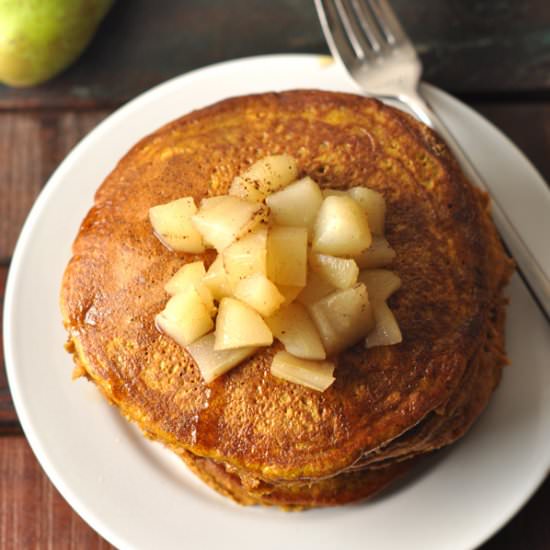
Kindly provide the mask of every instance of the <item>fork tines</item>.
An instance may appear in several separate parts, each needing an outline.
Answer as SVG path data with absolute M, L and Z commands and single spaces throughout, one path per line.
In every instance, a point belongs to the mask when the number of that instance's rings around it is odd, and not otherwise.
M 367 58 L 379 55 L 387 49 L 410 41 L 400 24 L 387 0 L 315 0 L 318 12 L 322 22 L 328 27 L 332 40 L 327 36 L 331 50 L 337 50 L 342 57 L 345 64 L 354 61 L 361 61 Z

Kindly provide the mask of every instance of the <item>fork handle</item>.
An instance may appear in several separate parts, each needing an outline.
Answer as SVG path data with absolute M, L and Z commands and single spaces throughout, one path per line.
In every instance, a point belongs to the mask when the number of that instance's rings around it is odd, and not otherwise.
M 468 179 L 490 195 L 492 203 L 491 209 L 492 217 L 504 243 L 510 253 L 515 259 L 519 272 L 530 291 L 544 312 L 548 320 L 550 320 L 550 276 L 544 270 L 531 249 L 527 245 L 494 195 L 480 174 L 457 141 L 440 118 L 422 98 L 416 94 L 398 98 L 409 107 L 420 120 L 432 128 L 442 137 L 454 154 Z

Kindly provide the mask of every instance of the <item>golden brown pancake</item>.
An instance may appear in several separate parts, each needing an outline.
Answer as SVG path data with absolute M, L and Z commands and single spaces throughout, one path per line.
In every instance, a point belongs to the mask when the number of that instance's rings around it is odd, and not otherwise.
M 81 369 L 129 419 L 137 422 L 150 437 L 158 439 L 195 464 L 195 470 L 243 502 L 243 490 L 251 501 L 303 507 L 349 501 L 369 496 L 406 469 L 395 463 L 450 443 L 462 435 L 482 411 L 498 381 L 505 358 L 503 343 L 503 288 L 512 270 L 490 219 L 486 197 L 469 184 L 445 146 L 432 131 L 410 117 L 375 100 L 347 94 L 312 91 L 295 91 L 233 98 L 182 117 L 140 141 L 120 162 L 97 191 L 94 205 L 83 222 L 62 284 L 61 305 L 71 351 Z M 336 356 L 335 383 L 323 394 L 272 377 L 268 369 L 278 344 L 262 350 L 222 377 L 207 386 L 187 352 L 155 329 L 154 318 L 168 300 L 162 286 L 184 263 L 201 259 L 211 263 L 213 255 L 177 254 L 166 249 L 153 234 L 148 218 L 149 207 L 191 194 L 198 203 L 202 197 L 226 193 L 233 178 L 259 158 L 285 152 L 297 158 L 301 176 L 309 175 L 323 187 L 342 189 L 363 185 L 382 192 L 387 202 L 386 236 L 397 254 L 392 268 L 401 276 L 402 288 L 389 300 L 403 334 L 402 344 L 366 350 L 361 343 Z M 259 497 L 250 489 L 261 484 L 280 487 L 279 496 Z M 290 488 L 302 487 L 299 499 Z M 341 473 L 354 468 L 363 468 L 354 474 Z M 242 491 L 226 479 L 238 480 Z M 378 464 L 383 470 L 368 472 Z

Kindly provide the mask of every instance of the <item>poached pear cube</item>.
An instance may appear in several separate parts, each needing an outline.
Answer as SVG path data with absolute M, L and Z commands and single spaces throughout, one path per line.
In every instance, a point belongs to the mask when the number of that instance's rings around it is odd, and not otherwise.
M 193 197 L 185 197 L 165 204 L 155 206 L 149 209 L 149 218 L 155 234 L 163 244 L 174 251 L 192 253 L 200 253 L 204 251 L 204 245 L 202 237 L 195 227 L 192 222 L 192 217 L 197 211 Z
M 377 236 L 372 239 L 371 246 L 354 257 L 354 258 L 358 266 L 362 269 L 372 269 L 387 266 L 392 262 L 396 255 L 395 251 L 384 237 Z
M 219 301 L 224 297 L 232 295 L 232 286 L 224 266 L 223 257 L 218 255 L 207 271 L 202 282 L 211 292 L 214 298 Z
M 214 350 L 222 350 L 253 346 L 267 346 L 272 344 L 273 340 L 273 336 L 270 329 L 260 315 L 253 308 L 234 298 L 227 297 L 222 299 L 219 305 L 218 315 L 216 320 L 215 341 Z
M 334 287 L 343 289 L 348 288 L 357 282 L 357 278 L 359 273 L 359 269 L 356 263 L 353 259 L 348 259 L 322 254 L 311 253 L 309 256 L 309 264 L 311 269 L 327 281 Z
M 264 317 L 272 315 L 281 305 L 285 301 L 285 297 L 280 293 L 276 285 L 269 280 L 266 276 L 261 273 L 256 273 L 247 277 L 236 284 L 234 291 L 234 296 L 246 304 L 250 306 Z
M 292 303 L 282 308 L 273 315 L 265 320 L 272 331 L 274 336 L 282 342 L 286 350 L 294 356 L 309 359 L 325 359 L 326 354 L 317 329 L 310 317 L 305 307 L 299 303 Z
M 307 229 L 303 227 L 296 227 L 274 226 L 268 230 L 267 247 L 267 277 L 277 285 L 305 286 L 307 278 Z
M 204 262 L 199 261 L 186 264 L 179 269 L 165 285 L 164 289 L 168 294 L 173 295 L 183 292 L 189 286 L 194 286 L 203 301 L 212 315 L 215 314 L 216 309 L 213 300 L 213 296 L 209 288 L 203 284 L 203 280 L 205 273 Z
M 266 203 L 269 207 L 273 223 L 277 225 L 288 226 L 307 227 L 309 237 L 312 237 L 314 223 L 319 209 L 323 200 L 323 196 L 319 187 L 316 182 L 309 177 L 306 177 L 291 184 L 279 191 L 266 197 Z
M 257 273 L 266 274 L 267 238 L 267 227 L 261 223 L 254 230 L 235 241 L 222 252 L 224 267 L 231 285 L 234 286 L 241 280 L 253 274 Z
M 324 347 L 328 355 L 340 352 L 356 343 L 367 335 L 374 326 L 374 319 L 371 305 L 368 298 L 367 290 L 364 284 L 359 283 L 348 289 L 338 290 L 312 304 L 309 308 L 310 314 L 317 327 Z
M 186 349 L 196 363 L 205 382 L 209 383 L 229 370 L 236 366 L 255 352 L 257 348 L 253 347 L 247 347 L 224 350 L 214 350 L 215 334 L 212 332 L 191 343 Z
M 309 270 L 307 276 L 307 283 L 300 294 L 298 296 L 296 300 L 306 306 L 310 305 L 331 293 L 335 291 L 336 287 L 319 274 L 312 270 Z
M 393 313 L 385 301 L 379 301 L 373 303 L 373 310 L 375 321 L 375 328 L 370 332 L 366 338 L 365 345 L 368 348 L 398 344 L 402 341 L 402 335 L 396 319 Z
M 162 312 L 157 315 L 155 319 L 157 327 L 168 336 L 182 346 L 187 346 L 199 338 L 213 329 L 214 324 L 211 318 L 210 312 L 194 286 L 189 286 L 182 292 L 177 294 L 170 298 Z
M 256 162 L 245 171 L 234 179 L 229 189 L 229 194 L 250 201 L 262 202 L 268 195 L 289 184 L 297 179 L 298 173 L 298 168 L 296 159 L 291 156 L 286 154 L 280 155 L 273 155 L 265 157 Z
M 259 222 L 267 220 L 267 208 L 263 205 L 247 201 L 240 198 L 226 195 L 226 196 L 215 197 L 214 203 L 210 202 L 201 207 L 195 215 L 191 218 L 194 226 L 206 242 L 215 248 L 218 252 L 222 251 L 237 239 L 253 229 Z
M 314 252 L 337 256 L 355 256 L 370 246 L 372 238 L 365 212 L 359 204 L 347 195 L 332 195 L 326 197 L 321 205 L 315 224 L 312 246 Z
M 365 187 L 355 187 L 348 190 L 349 195 L 364 209 L 367 215 L 368 223 L 372 234 L 377 235 L 384 235 L 384 230 L 386 207 L 385 199 L 381 193 Z
M 309 360 L 296 357 L 285 351 L 280 351 L 273 357 L 271 368 L 271 374 L 276 377 L 304 386 L 317 391 L 323 392 L 333 383 L 335 379 L 333 375 L 335 366 L 333 362 Z
M 383 269 L 363 270 L 359 276 L 359 281 L 364 283 L 367 288 L 369 299 L 372 303 L 380 301 L 385 301 L 397 290 L 401 287 L 401 280 L 395 272 Z

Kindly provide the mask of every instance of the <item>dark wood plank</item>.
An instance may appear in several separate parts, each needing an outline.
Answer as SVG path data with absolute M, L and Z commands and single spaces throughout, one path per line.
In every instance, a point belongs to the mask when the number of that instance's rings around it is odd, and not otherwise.
M 505 133 L 526 155 L 540 172 L 547 182 L 550 183 L 550 160 L 548 154 L 550 150 L 550 102 L 531 102 L 527 103 L 515 102 L 495 103 L 474 103 L 473 107 Z
M 108 111 L 99 110 L 88 112 L 57 111 L 49 112 L 44 111 L 15 113 L 11 112 L 0 112 L 0 189 L 0 262 L 5 264 L 11 255 L 18 235 L 25 219 L 37 195 L 55 168 L 75 144 L 105 117 Z
M 27 549 L 36 548 L 70 550 L 90 549 L 105 550 L 113 548 L 90 528 L 67 504 L 49 481 L 40 468 L 25 439 L 21 436 L 0 438 L 0 524 L 0 548 L 5 549 Z
M 54 80 L 36 88 L 21 90 L 0 87 L 0 107 L 49 106 L 65 107 L 76 106 L 118 105 L 156 84 L 193 69 L 229 59 L 271 53 L 311 52 L 324 53 L 328 51 L 311 0 L 232 0 L 230 10 L 226 0 L 189 0 L 182 2 L 171 0 L 119 0 L 104 21 L 92 44 L 74 65 Z M 458 0 L 425 0 L 420 3 L 407 0 L 394 0 L 393 5 L 422 56 L 425 67 L 425 79 L 454 93 L 503 91 L 508 92 L 550 90 L 550 11 L 546 0 L 462 2 Z
M 3 338 L 2 329 L 0 332 L 0 436 L 7 434 L 20 432 L 20 429 L 9 391 L 5 369 Z M 3 327 L 3 313 L 4 297 L 7 273 L 8 269 L 7 266 L 0 266 L 0 329 Z

